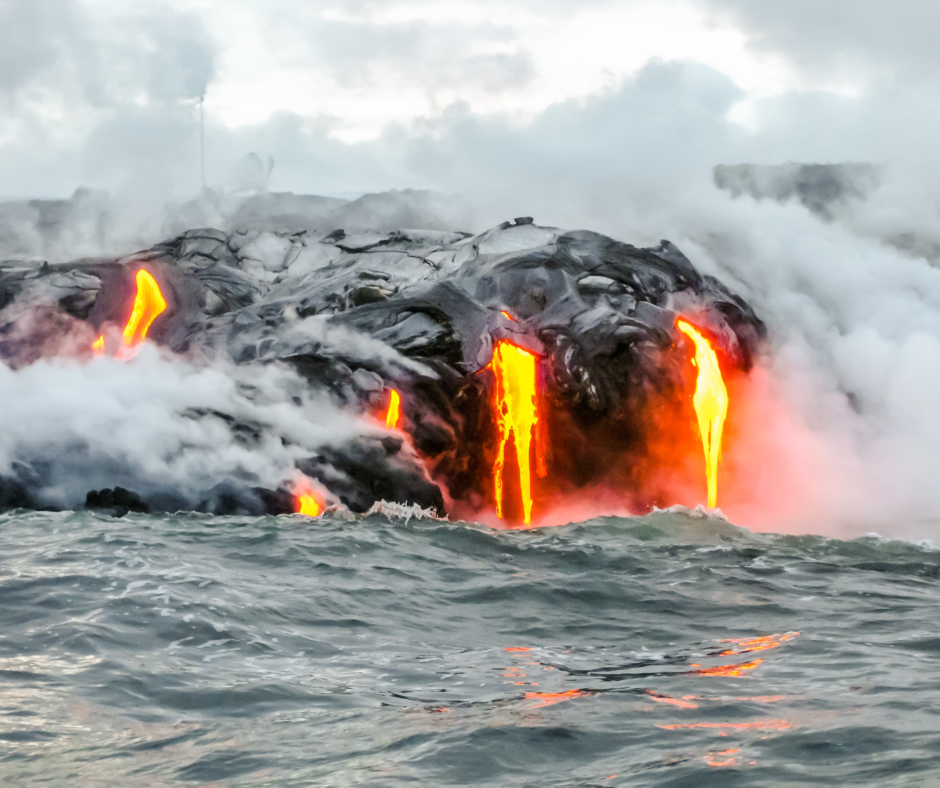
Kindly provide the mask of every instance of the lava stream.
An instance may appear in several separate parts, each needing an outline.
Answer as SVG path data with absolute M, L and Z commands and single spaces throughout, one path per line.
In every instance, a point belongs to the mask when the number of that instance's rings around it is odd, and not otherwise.
M 491 369 L 495 376 L 495 406 L 499 439 L 499 445 L 494 467 L 495 498 L 498 518 L 503 518 L 503 498 L 505 453 L 510 438 L 514 441 L 519 469 L 520 490 L 525 524 L 531 523 L 532 505 L 531 480 L 531 447 L 535 431 L 539 428 L 539 409 L 537 383 L 537 356 L 533 353 L 523 349 L 506 340 L 498 340 L 494 349 L 493 358 L 487 369 Z M 540 476 L 545 476 L 545 464 L 541 449 L 536 439 L 536 453 L 537 471 Z
M 137 273 L 136 278 L 137 290 L 131 315 L 123 331 L 123 346 L 117 357 L 124 357 L 127 349 L 133 348 L 145 340 L 148 331 L 155 318 L 165 310 L 167 305 L 158 284 L 152 275 L 142 268 Z
M 152 323 L 167 307 L 167 303 L 154 277 L 143 268 L 136 273 L 136 292 L 131 314 L 123 330 L 122 337 L 122 344 L 115 357 L 126 361 L 136 355 L 136 347 L 144 341 Z M 105 336 L 101 333 L 92 345 L 93 354 L 98 357 L 105 353 Z
M 695 359 L 693 363 L 699 368 L 693 402 L 697 417 L 706 463 L 708 498 L 708 505 L 711 509 L 717 506 L 717 470 L 721 452 L 722 433 L 728 407 L 728 394 L 720 370 L 716 354 L 705 338 L 690 324 L 680 319 L 676 325 L 684 333 L 691 338 L 695 345 Z
M 401 421 L 401 400 L 399 392 L 391 388 L 388 406 L 385 419 L 386 427 L 390 429 L 398 429 Z

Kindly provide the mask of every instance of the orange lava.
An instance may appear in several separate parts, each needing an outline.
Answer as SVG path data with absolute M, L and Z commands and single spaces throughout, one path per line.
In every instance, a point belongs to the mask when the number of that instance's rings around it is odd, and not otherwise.
M 131 314 L 123 330 L 122 337 L 122 344 L 116 355 L 118 359 L 127 360 L 136 355 L 137 348 L 145 339 L 153 321 L 166 309 L 167 303 L 154 277 L 143 268 L 136 273 L 136 292 Z M 91 346 L 95 356 L 102 356 L 105 351 L 105 340 L 102 333 Z
M 152 322 L 167 308 L 167 303 L 163 296 L 158 284 L 152 275 L 142 268 L 137 273 L 136 278 L 137 290 L 131 315 L 124 328 L 122 336 L 123 346 L 117 357 L 121 357 L 124 351 L 135 347 L 144 341 Z
M 308 482 L 301 482 L 295 489 L 295 512 L 311 517 L 317 517 L 323 512 L 323 505 L 321 499 L 313 489 Z
M 386 427 L 390 429 L 398 429 L 401 421 L 401 400 L 399 392 L 394 389 L 390 389 L 389 401 L 385 418 Z
M 693 399 L 706 461 L 706 466 L 708 497 L 708 507 L 713 508 L 717 506 L 717 470 L 721 452 L 722 433 L 728 408 L 728 393 L 722 377 L 716 354 L 708 342 L 692 325 L 680 319 L 675 325 L 695 343 L 695 358 L 694 363 L 698 369 L 696 388 Z
M 506 340 L 498 340 L 494 349 L 493 358 L 487 368 L 493 370 L 495 377 L 495 407 L 499 437 L 499 445 L 494 467 L 495 500 L 498 518 L 503 519 L 503 508 L 504 470 L 506 449 L 510 439 L 514 441 L 519 469 L 520 490 L 525 523 L 530 524 L 532 516 L 531 468 L 531 448 L 535 437 L 536 470 L 539 476 L 545 476 L 545 462 L 536 431 L 539 427 L 539 404 L 537 384 L 537 355 Z

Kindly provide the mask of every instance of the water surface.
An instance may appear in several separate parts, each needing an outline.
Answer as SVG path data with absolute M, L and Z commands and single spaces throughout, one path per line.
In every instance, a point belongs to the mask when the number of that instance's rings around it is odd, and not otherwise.
M 13 513 L 0 517 L 0 773 L 5 785 L 120 786 L 361 786 L 434 785 L 527 786 L 643 786 L 936 785 L 940 776 L 940 552 L 928 546 L 868 538 L 851 541 L 751 534 L 722 520 L 669 511 L 634 519 L 604 518 L 554 529 L 499 532 L 477 526 L 381 516 L 229 518 L 199 515 L 103 517 L 91 513 Z

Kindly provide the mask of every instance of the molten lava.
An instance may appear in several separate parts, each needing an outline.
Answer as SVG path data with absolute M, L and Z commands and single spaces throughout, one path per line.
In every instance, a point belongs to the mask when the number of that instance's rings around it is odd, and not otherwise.
M 131 314 L 123 330 L 121 347 L 116 354 L 117 359 L 127 360 L 135 355 L 137 346 L 144 341 L 152 323 L 167 308 L 167 303 L 154 277 L 142 268 L 136 275 L 136 284 L 137 288 Z M 97 338 L 92 347 L 95 356 L 103 355 L 105 351 L 105 341 L 103 333 Z
M 131 315 L 123 331 L 123 342 L 124 348 L 132 348 L 143 342 L 152 323 L 167 307 L 167 303 L 164 298 L 158 284 L 152 275 L 142 268 L 137 273 L 136 278 L 137 290 Z
M 308 483 L 304 482 L 295 487 L 295 512 L 311 517 L 316 517 L 320 515 L 324 509 L 320 498 Z
M 708 505 L 711 509 L 717 506 L 717 471 L 721 450 L 722 433 L 728 407 L 728 394 L 720 370 L 716 354 L 705 338 L 690 324 L 680 319 L 676 322 L 678 329 L 691 338 L 695 345 L 695 358 L 694 362 L 698 369 L 697 381 L 693 401 L 697 417 L 706 463 L 708 498 Z
M 401 400 L 399 392 L 391 388 L 388 406 L 385 418 L 386 427 L 390 429 L 398 429 L 401 421 Z
M 546 473 L 544 455 L 536 432 L 539 428 L 539 403 L 537 383 L 537 355 L 517 346 L 507 340 L 498 340 L 494 349 L 493 358 L 487 368 L 493 370 L 495 377 L 495 405 L 499 442 L 498 452 L 494 465 L 495 498 L 498 517 L 503 518 L 504 467 L 508 442 L 513 439 L 519 470 L 520 491 L 525 524 L 531 523 L 532 507 L 531 478 L 531 449 L 534 436 L 536 440 L 535 452 L 537 473 L 542 477 Z

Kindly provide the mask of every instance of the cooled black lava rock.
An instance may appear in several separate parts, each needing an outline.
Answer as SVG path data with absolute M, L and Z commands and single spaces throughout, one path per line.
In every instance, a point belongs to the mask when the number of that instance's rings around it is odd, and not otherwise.
M 118 486 L 112 489 L 106 488 L 98 491 L 92 490 L 87 493 L 85 504 L 86 509 L 104 512 L 116 517 L 123 517 L 130 512 L 145 513 L 150 511 L 149 506 L 143 502 L 139 494 Z
M 491 465 L 496 442 L 489 365 L 495 343 L 505 339 L 537 354 L 552 467 L 549 484 L 560 490 L 606 482 L 618 485 L 646 504 L 659 500 L 646 471 L 662 459 L 654 445 L 670 438 L 673 422 L 689 430 L 690 343 L 674 326 L 680 314 L 709 336 L 730 375 L 752 366 L 766 330 L 749 305 L 713 277 L 703 276 L 671 242 L 643 249 L 588 231 L 568 231 L 537 225 L 527 216 L 480 234 L 408 229 L 386 232 L 347 232 L 343 229 L 226 232 L 199 228 L 126 258 L 37 267 L 6 265 L 0 276 L 0 288 L 9 304 L 0 314 L 0 356 L 11 365 L 21 364 L 22 337 L 4 339 L 4 317 L 17 309 L 42 308 L 90 325 L 94 333 L 126 317 L 138 268 L 147 268 L 159 282 L 169 306 L 152 325 L 149 337 L 175 351 L 209 359 L 222 354 L 241 365 L 290 364 L 315 388 L 328 392 L 334 403 L 360 413 L 379 411 L 390 387 L 402 392 L 404 429 L 415 450 L 397 451 L 373 436 L 335 446 L 324 446 L 298 466 L 352 509 L 363 512 L 380 498 L 444 511 L 445 497 L 453 510 L 470 512 L 491 497 Z M 286 498 L 271 490 L 265 497 L 240 481 L 222 481 L 191 506 L 225 513 L 283 510 Z

